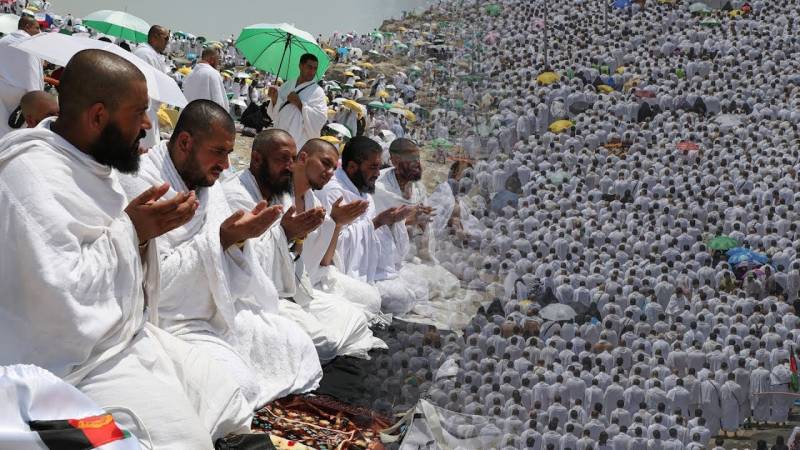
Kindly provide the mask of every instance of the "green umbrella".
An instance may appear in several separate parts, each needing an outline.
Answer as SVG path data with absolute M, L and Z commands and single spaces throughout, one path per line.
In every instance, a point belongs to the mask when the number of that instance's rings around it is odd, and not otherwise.
M 720 22 L 717 20 L 712 18 L 708 18 L 701 21 L 701 25 L 705 26 L 710 27 L 720 26 Z
M 496 4 L 488 4 L 485 9 L 487 13 L 488 14 L 492 16 L 496 16 L 500 14 L 502 11 L 502 7 Z
M 739 244 L 737 240 L 727 236 L 717 236 L 708 243 L 709 248 L 713 250 L 721 250 L 725 251 L 739 246 Z
M 391 104 L 378 101 L 372 101 L 367 104 L 368 108 L 369 107 L 377 109 L 382 109 L 387 110 L 391 109 Z
M 148 23 L 141 19 L 125 12 L 109 10 L 102 10 L 91 13 L 84 18 L 82 24 L 99 32 L 107 35 L 138 43 L 146 42 L 150 26 Z
M 703 13 L 707 13 L 711 12 L 711 8 L 709 6 L 705 4 L 700 2 L 697 2 L 690 5 L 689 10 L 692 13 L 698 14 Z
M 434 140 L 429 144 L 435 148 L 445 148 L 445 149 L 453 147 L 453 144 L 447 140 L 443 138 L 438 138 Z
M 299 75 L 299 60 L 302 55 L 308 53 L 315 55 L 319 63 L 315 79 L 321 79 L 330 64 L 330 59 L 311 34 L 284 23 L 281 24 L 259 24 L 248 26 L 242 30 L 236 42 L 235 46 L 253 66 L 277 76 L 285 80 L 296 79 Z

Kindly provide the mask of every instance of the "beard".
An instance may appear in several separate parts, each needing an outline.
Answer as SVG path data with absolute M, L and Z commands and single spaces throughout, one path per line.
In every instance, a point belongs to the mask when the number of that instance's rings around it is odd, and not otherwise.
M 259 169 L 258 180 L 259 184 L 265 184 L 268 190 L 274 198 L 279 197 L 292 191 L 292 172 L 285 172 L 282 178 L 271 177 L 269 164 L 265 162 Z
M 126 142 L 121 130 L 115 123 L 110 122 L 103 130 L 98 138 L 94 143 L 90 144 L 88 150 L 90 155 L 99 163 L 117 170 L 122 173 L 128 174 L 138 172 L 140 160 L 139 147 L 139 141 L 147 134 L 142 129 L 134 142 Z
M 354 174 L 354 176 L 351 180 L 361 194 L 374 194 L 375 190 L 375 184 L 374 182 L 370 184 L 368 180 L 364 177 L 362 172 L 359 171 Z

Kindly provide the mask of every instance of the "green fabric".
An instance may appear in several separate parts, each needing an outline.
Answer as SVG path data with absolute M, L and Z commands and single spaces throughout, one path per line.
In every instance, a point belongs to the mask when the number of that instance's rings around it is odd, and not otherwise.
M 254 67 L 265 71 L 285 80 L 296 79 L 299 75 L 299 61 L 301 56 L 306 53 L 310 53 L 316 56 L 319 62 L 316 79 L 321 79 L 330 64 L 330 59 L 320 46 L 314 42 L 292 34 L 290 30 L 279 27 L 274 28 L 246 28 L 242 30 L 236 42 L 235 46 Z
M 88 20 L 84 20 L 82 24 L 99 32 L 107 35 L 117 37 L 129 41 L 140 43 L 147 42 L 147 34 L 128 28 L 124 26 L 102 21 Z

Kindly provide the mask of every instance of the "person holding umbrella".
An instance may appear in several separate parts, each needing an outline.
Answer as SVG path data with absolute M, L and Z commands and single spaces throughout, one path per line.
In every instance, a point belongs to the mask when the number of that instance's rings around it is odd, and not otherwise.
M 150 29 L 148 33 L 147 43 L 142 44 L 133 51 L 134 55 L 147 62 L 157 70 L 166 73 L 168 69 L 163 55 L 169 41 L 169 33 L 167 29 L 159 25 L 153 25 Z M 140 144 L 142 148 L 148 149 L 156 145 L 160 140 L 157 113 L 160 107 L 160 102 L 151 99 L 150 107 L 148 111 L 148 116 L 152 125 L 151 129 L 147 131 L 146 137 L 142 139 Z
M 270 107 L 266 110 L 274 122 L 274 127 L 285 130 L 290 134 L 300 148 L 310 139 L 320 137 L 320 133 L 327 120 L 327 108 L 324 91 L 315 81 L 319 63 L 318 57 L 310 53 L 305 53 L 299 59 L 299 75 L 296 79 L 285 82 L 280 88 L 271 85 L 268 92 L 270 100 Z

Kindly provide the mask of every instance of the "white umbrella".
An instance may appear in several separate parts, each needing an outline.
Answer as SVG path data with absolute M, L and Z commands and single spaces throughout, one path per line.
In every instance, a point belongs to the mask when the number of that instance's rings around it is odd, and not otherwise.
M 567 305 L 558 303 L 553 303 L 546 306 L 539 311 L 539 316 L 544 319 L 552 321 L 567 321 L 575 319 L 576 313 L 573 308 Z
M 16 15 L 12 14 L 0 14 L 0 33 L 6 34 L 10 34 L 18 29 L 18 24 L 20 17 Z
M 350 130 L 345 126 L 341 124 L 337 123 L 330 123 L 326 125 L 326 126 L 332 130 L 349 139 L 350 138 L 352 137 Z
M 88 49 L 98 49 L 113 53 L 133 63 L 145 75 L 149 97 L 158 101 L 181 108 L 186 106 L 188 102 L 175 81 L 164 73 L 157 70 L 138 57 L 114 44 L 85 37 L 79 37 L 56 33 L 41 33 L 12 45 L 18 49 L 60 66 L 66 66 L 70 59 L 80 51 Z

